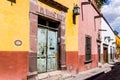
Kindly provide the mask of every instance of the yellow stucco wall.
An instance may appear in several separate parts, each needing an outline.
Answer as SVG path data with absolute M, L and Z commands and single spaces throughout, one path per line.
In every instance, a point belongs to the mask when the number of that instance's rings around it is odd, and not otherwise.
M 1 35 L 0 40 L 0 50 L 3 51 L 28 51 L 29 49 L 29 0 L 16 0 L 16 3 L 11 3 L 10 1 L 6 0 L 1 0 L 0 3 L 0 37 Z M 14 41 L 16 40 L 20 40 L 22 41 L 22 45 L 20 46 L 15 46 Z
M 116 42 L 117 54 L 120 54 L 120 47 L 119 49 L 120 45 L 120 37 L 116 35 Z
M 39 1 L 38 0 L 38 5 L 47 9 L 54 12 L 59 13 L 60 13 L 60 11 L 56 9 L 45 4 Z
M 65 32 L 66 36 L 65 34 L 66 38 L 65 41 L 66 39 L 66 44 L 65 42 L 66 46 L 66 51 L 78 51 L 78 15 L 76 18 L 76 24 L 73 24 L 73 8 L 75 4 L 78 4 L 79 6 L 79 2 L 78 1 L 80 0 L 68 0 L 70 1 L 66 0 L 54 0 L 57 2 L 67 7 L 68 7 L 68 12 L 66 14 L 66 34 Z M 54 8 L 49 7 L 51 6 L 46 5 L 43 3 L 39 2 L 39 5 L 45 8 L 58 13 L 60 13 L 62 12 Z
M 78 15 L 76 18 L 76 24 L 73 24 L 73 8 L 75 4 L 78 4 L 79 6 L 79 0 L 68 0 L 70 1 L 66 0 L 54 0 L 62 4 L 67 7 L 68 7 L 68 12 L 66 14 L 66 51 L 78 51 L 78 24 L 79 26 L 78 21 Z

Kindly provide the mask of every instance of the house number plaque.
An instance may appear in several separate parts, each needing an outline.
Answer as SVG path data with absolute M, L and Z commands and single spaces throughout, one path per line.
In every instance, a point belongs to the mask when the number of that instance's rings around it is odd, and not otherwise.
M 21 46 L 22 45 L 22 41 L 20 40 L 15 40 L 14 43 L 16 46 Z

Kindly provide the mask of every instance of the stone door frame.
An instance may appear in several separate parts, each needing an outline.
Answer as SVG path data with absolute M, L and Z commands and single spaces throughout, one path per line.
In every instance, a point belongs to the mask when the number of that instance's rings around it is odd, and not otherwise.
M 65 16 L 65 11 L 62 11 L 62 9 L 60 14 L 59 14 L 55 12 L 49 10 L 40 6 L 37 4 L 37 0 L 30 0 L 30 9 L 29 13 L 30 25 L 30 44 L 29 59 L 29 71 L 28 76 L 29 76 L 33 75 L 31 76 L 38 74 L 37 69 L 37 39 L 38 23 L 38 16 L 40 16 L 48 18 L 52 20 L 59 21 L 60 23 L 59 30 L 60 36 L 59 34 L 60 42 L 60 51 L 59 49 L 60 53 L 60 66 L 61 70 L 67 69 L 66 68 L 66 60 L 65 45 L 65 20 L 66 14 Z

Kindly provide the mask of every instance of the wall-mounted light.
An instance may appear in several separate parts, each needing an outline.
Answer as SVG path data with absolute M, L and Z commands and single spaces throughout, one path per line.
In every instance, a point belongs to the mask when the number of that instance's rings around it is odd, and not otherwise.
M 76 15 L 79 15 L 80 13 L 80 7 L 76 4 L 73 8 L 73 24 L 76 24 Z
M 76 4 L 73 9 L 73 15 L 79 15 L 80 13 L 80 7 Z
M 105 39 L 103 40 L 108 39 L 108 42 L 113 41 L 115 39 L 111 39 L 110 36 L 107 36 L 103 38 Z
M 108 39 L 109 42 L 110 36 L 106 36 L 105 35 L 104 40 Z
M 20 40 L 15 40 L 14 43 L 16 46 L 21 46 L 22 45 L 22 41 Z
M 115 40 L 113 39 L 108 39 L 108 42 Z

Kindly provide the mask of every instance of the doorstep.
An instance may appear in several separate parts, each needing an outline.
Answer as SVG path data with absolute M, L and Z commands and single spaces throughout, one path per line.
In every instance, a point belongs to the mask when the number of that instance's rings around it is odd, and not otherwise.
M 65 71 L 57 71 L 59 70 L 55 71 L 49 72 L 38 74 L 38 80 L 59 80 L 65 77 L 69 77 L 73 75 L 69 74 Z

